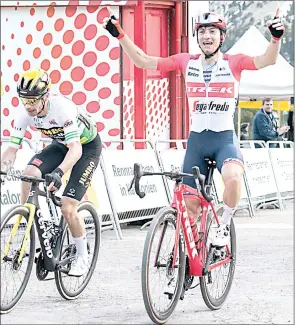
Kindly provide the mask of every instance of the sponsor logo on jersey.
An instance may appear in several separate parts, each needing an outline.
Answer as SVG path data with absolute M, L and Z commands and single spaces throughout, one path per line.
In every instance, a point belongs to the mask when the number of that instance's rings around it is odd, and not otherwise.
M 43 162 L 40 160 L 36 158 L 32 161 L 32 164 L 36 166 L 40 166 Z
M 49 124 L 54 125 L 58 125 L 58 123 L 53 119 L 49 121 Z
M 209 103 L 199 103 L 199 101 L 195 101 L 193 107 L 194 107 L 194 111 L 197 112 L 201 113 L 207 111 L 207 110 L 213 112 L 224 112 L 229 110 L 229 104 L 226 102 L 225 102 L 221 104 L 214 103 L 214 101 L 212 101 L 208 104 Z
M 38 128 L 42 133 L 49 137 L 53 139 L 64 140 L 65 140 L 65 138 L 64 129 L 60 127 L 55 127 L 48 129 Z
M 66 128 L 72 125 L 73 125 L 73 121 L 71 120 L 67 120 L 64 124 L 64 128 Z
M 206 91 L 208 95 L 208 97 L 227 98 L 234 98 L 234 83 L 232 82 L 211 82 L 208 87 L 203 83 L 191 82 L 187 82 L 187 93 L 188 97 L 206 97 Z

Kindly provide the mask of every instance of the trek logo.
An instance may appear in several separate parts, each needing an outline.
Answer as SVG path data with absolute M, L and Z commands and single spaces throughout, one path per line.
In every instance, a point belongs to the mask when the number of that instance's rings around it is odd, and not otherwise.
M 38 223 L 40 227 L 41 231 L 42 229 L 43 231 L 41 235 L 43 239 L 43 245 L 46 251 L 46 254 L 49 259 L 53 258 L 53 254 L 49 240 L 46 228 L 45 226 L 43 217 L 40 210 L 37 210 Z
M 209 87 L 206 87 L 204 83 L 191 82 L 187 82 L 187 95 L 189 98 L 192 97 L 206 97 L 206 91 L 208 95 L 208 97 L 227 98 L 234 98 L 234 83 L 232 82 L 225 82 L 215 83 L 211 82 Z
M 228 111 L 229 109 L 229 104 L 225 102 L 222 104 L 217 104 L 212 101 L 209 104 L 209 105 L 206 103 L 199 103 L 199 101 L 195 101 L 193 107 L 194 107 L 194 111 L 198 112 L 202 113 L 201 112 L 209 110 L 210 111 Z
M 182 205 L 184 208 L 182 215 L 184 223 L 184 226 L 186 229 L 187 236 L 188 246 L 190 249 L 193 260 L 198 254 L 193 236 L 187 211 L 185 205 L 184 201 L 183 199 Z

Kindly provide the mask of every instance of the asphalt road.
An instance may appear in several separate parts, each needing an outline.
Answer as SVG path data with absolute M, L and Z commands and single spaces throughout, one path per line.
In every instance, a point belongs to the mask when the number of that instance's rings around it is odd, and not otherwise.
M 237 235 L 238 255 L 234 282 L 229 296 L 223 308 L 218 311 L 209 311 L 202 299 L 199 287 L 188 291 L 184 300 L 180 301 L 168 324 L 294 324 L 293 305 L 293 269 L 294 265 L 293 254 L 293 211 L 290 207 L 287 211 L 269 210 L 259 211 L 256 217 L 252 219 L 241 214 L 235 217 Z M 60 297 L 56 289 L 54 281 L 40 282 L 36 278 L 34 266 L 31 278 L 23 298 L 13 311 L 9 314 L 1 316 L 1 324 L 151 324 L 143 303 L 141 292 L 141 260 L 146 230 L 141 230 L 137 227 L 127 227 L 123 232 L 124 239 L 120 241 L 115 239 L 114 232 L 110 231 L 103 232 L 101 249 L 97 266 L 91 282 L 84 292 L 76 301 L 66 301 Z

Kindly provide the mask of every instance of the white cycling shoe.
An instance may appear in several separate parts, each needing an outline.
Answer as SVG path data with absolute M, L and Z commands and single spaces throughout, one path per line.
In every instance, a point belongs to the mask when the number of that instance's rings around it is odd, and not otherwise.
M 70 276 L 74 276 L 79 277 L 85 274 L 89 269 L 89 264 L 88 255 L 84 256 L 77 255 L 75 260 L 72 262 L 70 270 L 68 274 Z
M 222 247 L 228 245 L 230 242 L 230 226 L 226 224 L 220 224 L 219 226 L 215 228 L 215 232 L 212 239 L 212 244 L 213 246 Z

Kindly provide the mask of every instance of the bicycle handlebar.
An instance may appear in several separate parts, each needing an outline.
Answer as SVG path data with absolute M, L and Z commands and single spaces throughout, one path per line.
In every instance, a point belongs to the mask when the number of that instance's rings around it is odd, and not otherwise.
M 21 180 L 25 182 L 34 183 L 48 183 L 47 180 L 48 179 L 39 178 L 34 176 L 22 175 L 12 175 L 6 172 L 2 171 L 0 171 L 0 175 L 7 176 L 12 176 Z M 51 191 L 47 191 L 47 195 L 45 195 L 51 199 L 52 199 L 53 203 L 57 206 L 61 207 L 61 200 L 60 198 L 55 196 L 55 193 Z M 46 175 L 45 178 L 47 178 Z M 1 182 L 2 184 L 2 179 Z
M 185 177 L 193 177 L 196 181 L 197 189 L 200 191 L 207 202 L 211 202 L 213 199 L 211 196 L 206 193 L 205 188 L 205 181 L 206 177 L 202 174 L 200 172 L 199 167 L 195 166 L 192 169 L 192 174 L 177 172 L 144 172 L 141 165 L 135 162 L 134 167 L 134 177 L 130 185 L 129 189 L 130 191 L 134 183 L 136 193 L 140 198 L 144 198 L 145 197 L 145 193 L 140 190 L 139 182 L 140 182 L 141 177 L 146 176 L 151 176 L 158 175 L 165 176 L 175 181 Z

